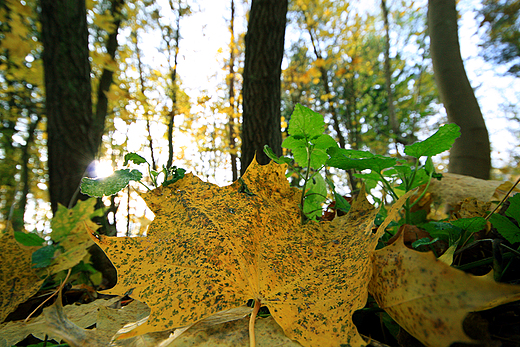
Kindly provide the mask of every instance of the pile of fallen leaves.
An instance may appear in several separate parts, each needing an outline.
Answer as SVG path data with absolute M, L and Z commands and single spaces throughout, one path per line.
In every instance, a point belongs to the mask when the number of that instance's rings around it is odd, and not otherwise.
M 496 283 L 491 276 L 473 276 L 449 266 L 451 260 L 409 249 L 404 244 L 402 236 L 389 246 L 376 250 L 378 241 L 391 221 L 395 219 L 409 194 L 404 196 L 391 207 L 384 222 L 376 228 L 374 223 L 378 210 L 369 203 L 362 192 L 354 201 L 348 214 L 329 221 L 302 223 L 299 210 L 300 191 L 290 187 L 285 175 L 286 166 L 273 164 L 261 166 L 254 162 L 240 180 L 224 188 L 206 183 L 190 174 L 173 184 L 155 189 L 143 197 L 156 216 L 145 237 L 108 237 L 92 233 L 92 240 L 99 245 L 118 270 L 118 283 L 114 288 L 102 292 L 103 298 L 89 304 L 61 306 L 61 299 L 43 310 L 43 314 L 27 321 L 10 321 L 0 326 L 0 346 L 12 346 L 30 334 L 42 340 L 64 340 L 72 346 L 91 346 L 124 345 L 147 346 L 222 345 L 219 338 L 234 346 L 248 345 L 248 322 L 243 317 L 251 312 L 248 301 L 267 307 L 271 316 L 258 319 L 255 328 L 257 345 L 304 346 L 365 346 L 373 341 L 361 336 L 352 319 L 354 312 L 365 307 L 370 294 L 376 302 L 397 324 L 426 346 L 448 346 L 454 342 L 474 342 L 463 331 L 463 321 L 469 312 L 484 310 L 520 299 L 520 286 Z M 39 290 L 41 282 L 31 266 L 31 256 L 38 247 L 18 246 L 10 230 L 2 236 L 0 260 L 0 311 L 2 319 Z M 121 297 L 135 299 L 122 301 Z

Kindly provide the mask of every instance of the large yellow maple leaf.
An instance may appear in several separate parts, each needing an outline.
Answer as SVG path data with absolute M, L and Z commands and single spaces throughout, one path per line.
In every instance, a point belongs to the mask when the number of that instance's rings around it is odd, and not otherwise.
M 124 335 L 127 337 L 189 325 L 217 312 L 242 305 L 249 299 L 253 299 L 268 307 L 273 317 L 288 336 L 306 346 L 365 346 L 352 321 L 352 313 L 366 304 L 367 289 L 372 273 L 370 256 L 389 218 L 376 233 L 372 232 L 374 219 L 378 211 L 361 195 L 353 204 L 349 214 L 329 222 L 308 222 L 302 226 L 298 207 L 301 191 L 290 187 L 285 176 L 286 166 L 273 163 L 262 167 L 254 161 L 240 180 L 229 186 L 221 187 L 204 182 L 190 174 L 170 186 L 155 189 L 143 197 L 156 216 L 149 229 L 147 237 L 100 237 L 95 240 L 114 264 L 118 272 L 118 283 L 108 294 L 127 294 L 151 307 L 149 321 Z M 394 216 L 400 204 L 396 204 L 390 214 Z

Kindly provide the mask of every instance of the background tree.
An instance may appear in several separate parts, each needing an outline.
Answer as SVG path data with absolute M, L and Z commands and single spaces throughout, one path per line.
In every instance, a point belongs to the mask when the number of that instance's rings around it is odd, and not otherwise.
M 329 128 L 341 147 L 368 150 L 380 154 L 395 153 L 394 139 L 401 144 L 413 142 L 420 126 L 430 116 L 436 113 L 436 95 L 428 49 L 424 46 L 425 28 L 425 11 L 412 2 L 403 3 L 393 11 L 389 11 L 383 16 L 360 12 L 347 1 L 335 1 L 323 0 L 317 1 L 299 0 L 291 8 L 290 17 L 297 26 L 302 38 L 295 43 L 288 54 L 288 68 L 284 70 L 283 115 L 288 116 L 297 101 L 324 115 L 329 124 Z M 352 189 L 356 186 L 355 172 L 348 172 Z M 383 20 L 385 16 L 392 25 L 388 25 L 387 36 Z M 406 52 L 413 46 L 414 56 Z
M 281 84 L 280 80 L 281 72 L 281 64 L 283 56 L 286 19 L 288 4 L 288 0 L 253 0 L 249 16 L 248 28 L 245 40 L 245 58 L 243 80 L 243 121 L 242 126 L 241 173 L 243 174 L 256 154 L 257 159 L 260 164 L 267 164 L 270 160 L 263 152 L 263 147 L 268 144 L 276 154 L 281 155 L 281 127 L 280 112 Z
M 441 99 L 445 107 L 449 121 L 458 124 L 461 129 L 461 136 L 455 142 L 450 152 L 449 172 L 471 176 L 489 180 L 491 167 L 489 136 L 480 108 L 466 74 L 461 56 L 458 35 L 457 13 L 455 0 L 428 0 L 428 18 L 431 52 L 436 81 Z
M 478 12 L 483 16 L 480 26 L 485 28 L 484 37 L 484 41 L 480 46 L 484 49 L 479 53 L 487 60 L 499 64 L 503 64 L 508 66 L 508 73 L 520 78 L 520 0 L 507 0 L 503 1 L 493 0 L 484 0 L 482 9 Z
M 65 1 L 41 0 L 41 15 L 44 71 L 45 76 L 46 103 L 49 167 L 49 188 L 52 211 L 56 211 L 59 203 L 68 206 L 73 205 L 78 195 L 79 184 L 87 169 L 96 156 L 100 145 L 104 127 L 104 118 L 97 118 L 93 116 L 92 107 L 88 37 L 88 30 L 86 16 L 85 0 Z
M 0 226 L 9 219 L 16 231 L 24 229 L 24 218 L 28 202 L 37 207 L 47 199 L 45 192 L 46 180 L 46 172 L 45 161 L 46 155 L 43 131 L 45 124 L 42 105 L 43 97 L 43 77 L 41 61 L 41 44 L 37 41 L 38 33 L 35 1 L 20 2 L 12 1 L 0 4 L 0 39 L 0 149 L 1 162 L 0 173 Z

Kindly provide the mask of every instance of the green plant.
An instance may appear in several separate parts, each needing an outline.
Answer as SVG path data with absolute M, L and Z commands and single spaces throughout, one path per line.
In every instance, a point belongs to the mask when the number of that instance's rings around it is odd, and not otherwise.
M 126 187 L 131 181 L 135 181 L 143 185 L 148 190 L 152 190 L 142 182 L 143 173 L 135 169 L 122 169 L 116 171 L 110 176 L 103 178 L 83 178 L 80 186 L 81 192 L 92 197 L 96 197 L 109 196 L 117 193 Z M 145 158 L 135 153 L 127 153 L 124 158 L 124 164 L 126 167 L 130 161 L 138 165 L 146 163 L 148 167 L 148 174 L 152 182 L 154 188 L 171 184 L 183 178 L 186 170 L 175 166 L 171 167 L 165 167 L 160 171 L 154 171 Z M 159 183 L 161 174 L 163 174 L 163 182 Z
M 302 219 L 316 219 L 321 213 L 321 207 L 327 196 L 327 186 L 319 171 L 326 167 L 332 167 L 345 170 L 354 170 L 361 172 L 354 175 L 365 180 L 368 190 L 380 185 L 395 201 L 403 194 L 420 186 L 426 184 L 423 195 L 433 178 L 440 179 L 441 175 L 436 173 L 431 157 L 450 149 L 456 138 L 460 136 L 460 128 L 454 124 L 448 124 L 441 126 L 437 132 L 425 140 L 404 147 L 404 153 L 413 159 L 413 164 L 406 160 L 388 156 L 376 155 L 366 151 L 339 148 L 336 142 L 331 136 L 324 134 L 325 126 L 323 116 L 301 105 L 297 104 L 291 117 L 288 130 L 289 135 L 283 142 L 281 146 L 291 150 L 296 164 L 304 168 L 301 203 Z M 271 159 L 278 163 L 291 163 L 291 158 L 276 156 L 272 150 L 266 146 L 264 151 Z M 407 201 L 405 205 L 405 222 L 410 223 L 412 218 L 410 211 L 414 203 Z M 333 192 L 337 205 L 346 206 L 343 198 L 335 192 L 334 185 L 329 180 L 329 185 Z M 424 164 L 420 161 L 425 157 Z M 415 200 L 420 201 L 421 196 Z

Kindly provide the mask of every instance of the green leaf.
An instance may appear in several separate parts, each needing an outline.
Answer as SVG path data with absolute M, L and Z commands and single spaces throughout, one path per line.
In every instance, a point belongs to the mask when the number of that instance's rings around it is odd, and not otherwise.
M 16 241 L 25 246 L 42 246 L 42 245 L 45 241 L 44 239 L 37 235 L 33 233 L 28 233 L 16 231 L 15 230 L 14 234 Z
M 506 211 L 506 215 L 513 218 L 520 224 L 520 194 L 516 194 L 512 196 L 508 199 L 508 200 L 510 204 Z
M 470 218 L 461 218 L 457 220 L 451 221 L 450 223 L 468 232 L 473 233 L 481 231 L 485 227 L 487 222 L 485 218 L 481 217 L 474 217 Z
M 336 209 L 342 211 L 346 213 L 349 212 L 351 206 L 349 202 L 341 195 L 336 192 L 334 192 L 335 206 Z
M 460 137 L 460 127 L 457 125 L 452 123 L 441 126 L 437 132 L 425 140 L 420 142 L 417 142 L 411 145 L 405 146 L 404 154 L 417 158 L 424 156 L 430 157 L 441 153 L 451 148 L 456 138 Z
M 125 167 L 130 161 L 136 164 L 138 164 L 147 163 L 146 159 L 136 153 L 127 153 L 124 158 L 125 159 L 124 163 Z
M 311 142 L 315 147 L 313 148 L 324 149 L 335 148 L 339 148 L 338 145 L 334 139 L 330 135 L 326 134 L 322 134 L 316 138 L 312 139 Z
M 331 157 L 336 156 L 341 156 L 341 155 L 345 156 L 349 158 L 359 159 L 360 158 L 370 158 L 375 156 L 371 152 L 365 151 L 348 149 L 344 149 L 337 147 L 330 147 L 328 151 L 328 153 Z
M 422 225 L 421 224 L 421 228 L 425 229 L 429 233 L 431 237 L 438 238 L 442 240 L 450 241 L 459 239 L 461 234 L 463 230 L 459 227 L 447 222 L 430 222 Z
M 88 178 L 83 178 L 80 186 L 81 192 L 92 197 L 96 197 L 109 196 L 117 193 L 126 187 L 130 181 L 140 181 L 142 177 L 142 173 L 137 170 L 124 169 L 115 171 L 113 175 L 103 178 L 96 179 Z
M 515 243 L 520 242 L 520 228 L 511 221 L 508 217 L 495 213 L 490 217 L 490 221 L 497 230 L 501 236 L 511 243 Z
M 431 240 L 428 238 L 422 238 L 418 240 L 417 240 L 412 243 L 412 247 L 415 248 L 417 248 L 421 246 L 433 244 L 439 240 L 438 238 L 435 238 Z
M 33 268 L 41 268 L 49 266 L 52 262 L 54 255 L 55 251 L 59 248 L 59 246 L 52 244 L 54 245 L 49 245 L 41 248 L 37 250 L 32 254 L 32 258 Z
M 322 203 L 326 200 L 327 192 L 326 182 L 320 174 L 316 174 L 313 178 L 309 180 L 306 186 L 306 190 L 303 211 L 307 218 L 315 220 L 322 215 Z
M 382 181 L 381 176 L 375 172 L 370 172 L 368 173 L 353 173 L 354 177 L 366 180 L 373 180 L 378 182 Z
M 279 164 L 288 164 L 290 163 L 292 159 L 282 156 L 278 157 L 271 148 L 267 145 L 265 145 L 264 148 L 264 152 L 270 159 Z
M 405 176 L 403 180 L 406 180 L 406 183 L 402 183 L 402 184 L 398 186 L 404 191 L 407 191 L 412 190 L 426 183 L 427 183 L 430 178 L 425 169 L 423 168 L 419 168 L 414 178 L 413 182 L 408 182 L 411 178 L 411 171 L 409 176 Z M 406 184 L 410 184 L 407 188 Z M 403 176 L 400 177 L 403 178 Z
M 428 157 L 425 163 L 424 168 L 427 172 L 428 174 L 433 173 L 435 173 L 435 168 L 432 160 L 431 157 Z
M 376 172 L 381 172 L 385 169 L 394 166 L 398 160 L 395 158 L 391 158 L 378 155 L 371 157 L 358 159 L 349 157 L 342 153 L 340 153 L 333 156 L 327 161 L 327 165 L 330 166 L 345 170 L 355 169 L 360 171 L 368 169 L 372 170 Z
M 331 188 L 334 195 L 335 203 L 335 209 L 342 211 L 346 213 L 349 211 L 351 206 L 349 202 L 341 195 L 337 193 L 333 181 L 328 178 L 325 178 L 326 182 Z
M 168 177 L 172 176 L 171 177 L 170 179 L 166 180 L 162 183 L 162 186 L 166 186 L 170 184 L 172 184 L 183 178 L 185 174 L 186 170 L 182 168 L 178 168 L 174 167 L 172 169 L 171 167 Z
M 306 149 L 307 147 L 307 142 L 303 139 L 290 136 L 291 137 L 288 137 L 283 141 L 281 147 L 286 148 L 294 151 L 296 149 Z
M 300 104 L 296 104 L 295 108 L 290 118 L 288 132 L 290 136 L 293 136 L 307 138 L 311 138 L 323 134 L 325 127 L 325 123 L 322 115 Z
M 300 166 L 305 168 L 309 165 L 309 161 L 308 152 L 311 150 L 304 145 L 302 147 L 300 143 L 305 143 L 305 141 L 301 139 L 297 139 L 293 137 L 287 137 L 282 144 L 282 146 L 291 150 L 294 157 L 295 162 Z M 313 150 L 311 156 L 310 168 L 316 169 L 321 167 L 325 163 L 328 158 L 328 154 L 323 150 Z

